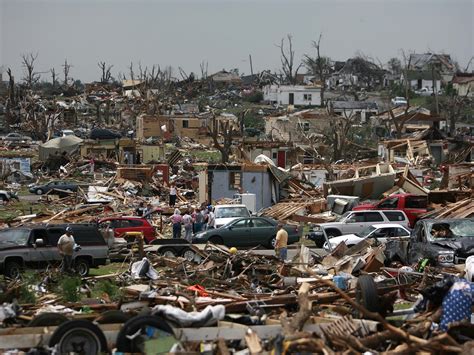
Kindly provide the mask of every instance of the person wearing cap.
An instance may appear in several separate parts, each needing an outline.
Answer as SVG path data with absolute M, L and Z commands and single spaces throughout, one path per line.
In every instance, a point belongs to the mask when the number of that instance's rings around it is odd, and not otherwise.
M 72 271 L 71 267 L 72 265 L 72 259 L 75 243 L 74 238 L 72 234 L 72 228 L 68 226 L 65 231 L 65 233 L 59 238 L 57 246 L 58 246 L 59 252 L 62 257 L 62 265 L 61 272 L 65 272 L 67 273 Z
M 283 228 L 283 224 L 279 223 L 277 227 L 277 231 L 275 243 L 275 254 L 280 260 L 285 261 L 287 257 L 287 251 L 288 235 L 287 231 Z

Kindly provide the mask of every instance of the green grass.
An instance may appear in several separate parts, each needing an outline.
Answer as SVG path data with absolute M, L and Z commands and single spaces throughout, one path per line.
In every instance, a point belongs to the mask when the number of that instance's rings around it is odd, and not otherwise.
M 129 264 L 127 261 L 122 268 L 122 263 L 120 262 L 115 262 L 107 265 L 100 266 L 99 268 L 92 268 L 91 267 L 89 276 L 99 276 L 111 274 L 115 273 L 119 273 L 123 272 L 127 270 L 129 266 Z
M 207 162 L 212 163 L 219 163 L 221 160 L 221 154 L 219 151 L 215 150 L 210 151 L 208 150 L 190 150 L 188 153 L 190 157 L 194 159 L 194 160 Z
M 25 201 L 21 200 L 19 201 L 13 201 L 6 205 L 0 206 L 0 222 L 8 222 L 19 216 L 33 214 L 42 212 L 46 210 L 46 205 L 43 204 L 33 203 L 30 201 Z
M 421 106 L 426 107 L 428 104 L 428 97 L 421 96 L 417 96 L 410 99 L 410 106 Z

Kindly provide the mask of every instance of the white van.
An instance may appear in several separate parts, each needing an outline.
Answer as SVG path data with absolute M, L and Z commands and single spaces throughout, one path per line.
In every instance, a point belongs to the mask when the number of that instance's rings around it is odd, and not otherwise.
M 244 217 L 250 217 L 249 211 L 245 205 L 241 204 L 229 205 L 216 205 L 213 210 L 215 217 L 215 228 L 218 228 L 228 223 L 237 218 Z

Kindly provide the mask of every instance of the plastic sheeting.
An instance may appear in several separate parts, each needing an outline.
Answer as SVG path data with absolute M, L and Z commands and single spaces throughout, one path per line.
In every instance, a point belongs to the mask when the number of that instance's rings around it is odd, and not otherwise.
M 202 327 L 215 325 L 220 320 L 224 319 L 225 313 L 225 305 L 220 305 L 208 306 L 200 312 L 187 312 L 179 308 L 169 305 L 157 305 L 152 310 L 152 314 L 160 316 L 169 321 L 173 322 L 182 327 Z

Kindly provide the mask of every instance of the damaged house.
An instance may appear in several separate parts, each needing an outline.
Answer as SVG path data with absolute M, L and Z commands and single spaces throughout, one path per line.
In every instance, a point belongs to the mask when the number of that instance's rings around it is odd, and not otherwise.
M 320 87 L 314 86 L 283 85 L 268 85 L 263 88 L 264 101 L 270 104 L 282 105 L 305 106 L 321 106 Z
M 452 79 L 456 69 L 456 67 L 449 54 L 437 54 L 428 52 L 420 54 L 414 53 L 410 55 L 408 69 L 414 71 L 426 71 L 431 72 L 434 68 L 437 73 L 439 73 L 443 82 L 450 82 Z
M 360 101 L 330 101 L 329 106 L 331 111 L 338 115 L 343 117 L 350 118 L 357 116 L 360 118 L 360 122 L 363 123 L 367 122 L 370 117 L 374 115 L 378 114 L 378 106 L 376 102 Z
M 208 165 L 206 169 L 199 172 L 199 202 L 214 201 L 224 198 L 235 199 L 237 194 L 246 193 L 255 194 L 256 198 L 256 211 L 271 206 L 280 199 L 279 183 L 267 165 L 247 164 L 226 165 L 222 164 L 216 165 Z
M 329 115 L 326 109 L 314 109 L 312 110 L 306 110 L 280 116 L 271 116 L 265 117 L 265 133 L 272 141 L 291 142 L 307 142 L 307 138 L 313 134 L 317 134 L 330 127 L 330 120 L 334 118 Z

